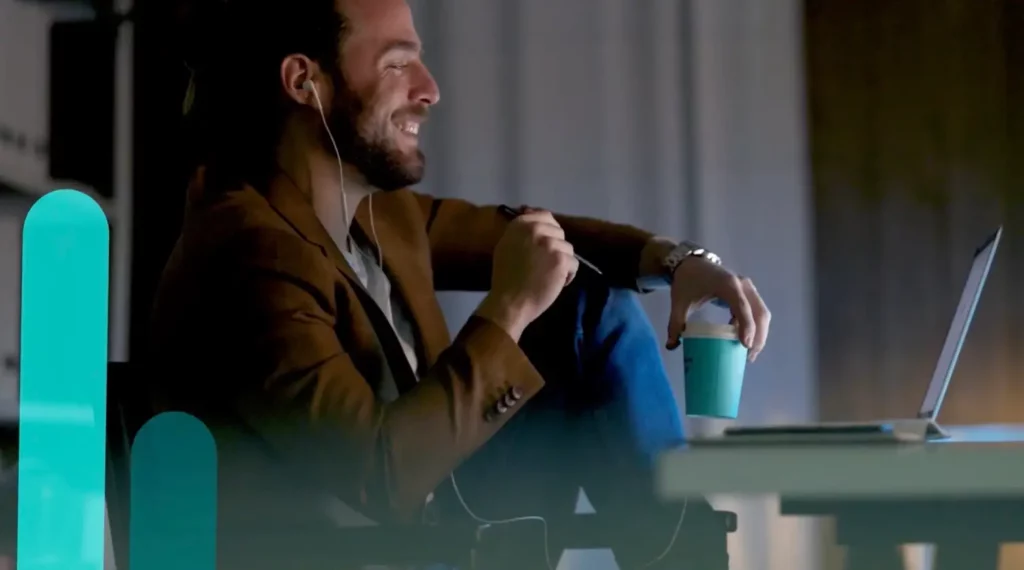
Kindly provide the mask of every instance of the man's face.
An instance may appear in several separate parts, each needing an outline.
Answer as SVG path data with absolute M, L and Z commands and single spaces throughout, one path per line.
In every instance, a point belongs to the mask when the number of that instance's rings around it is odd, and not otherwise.
M 384 191 L 404 188 L 420 182 L 424 176 L 425 158 L 419 146 L 419 128 L 426 120 L 429 108 L 439 100 L 438 87 L 421 59 L 421 43 L 414 26 L 411 11 L 404 0 L 339 0 L 339 7 L 345 15 L 349 27 L 340 54 L 340 68 L 333 80 L 337 87 L 327 119 L 343 160 L 358 168 L 370 184 Z M 328 150 L 333 151 L 327 139 Z

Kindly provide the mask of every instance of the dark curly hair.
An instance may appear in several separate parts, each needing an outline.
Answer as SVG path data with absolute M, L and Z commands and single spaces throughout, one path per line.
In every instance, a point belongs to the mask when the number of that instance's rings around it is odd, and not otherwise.
M 273 172 L 274 152 L 286 120 L 294 107 L 281 90 L 279 70 L 282 60 L 290 54 L 301 53 L 318 62 L 325 71 L 335 74 L 333 80 L 341 82 L 338 59 L 347 24 L 334 0 L 195 0 L 182 9 L 181 53 L 192 75 L 184 107 L 195 162 L 207 166 L 207 178 L 214 184 L 231 186 L 246 182 L 260 186 Z

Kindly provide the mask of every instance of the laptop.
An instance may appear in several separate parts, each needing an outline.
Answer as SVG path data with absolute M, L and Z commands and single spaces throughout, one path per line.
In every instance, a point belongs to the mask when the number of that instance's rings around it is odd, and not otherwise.
M 721 437 L 692 441 L 693 444 L 715 444 L 738 443 L 760 444 L 775 443 L 832 443 L 902 441 L 908 442 L 945 439 L 950 436 L 936 421 L 954 372 L 955 366 L 995 256 L 1002 233 L 1001 226 L 976 249 L 970 271 L 934 372 L 916 417 L 875 422 L 842 423 L 838 422 L 796 425 L 738 426 L 727 428 Z

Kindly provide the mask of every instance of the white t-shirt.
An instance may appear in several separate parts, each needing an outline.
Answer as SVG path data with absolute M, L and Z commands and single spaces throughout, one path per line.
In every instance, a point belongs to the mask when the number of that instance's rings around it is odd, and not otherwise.
M 419 377 L 419 364 L 417 355 L 415 334 L 411 321 L 407 316 L 403 300 L 398 292 L 394 290 L 388 277 L 372 252 L 353 241 L 354 252 L 349 253 L 342 248 L 344 256 L 360 281 L 380 308 L 393 328 L 403 351 L 415 376 Z M 377 396 L 387 403 L 397 399 L 399 395 L 397 384 L 390 369 L 386 367 L 386 375 Z

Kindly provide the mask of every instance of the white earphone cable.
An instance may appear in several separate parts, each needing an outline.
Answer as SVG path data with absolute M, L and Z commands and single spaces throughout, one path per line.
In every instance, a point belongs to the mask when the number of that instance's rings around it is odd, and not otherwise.
M 339 181 L 342 198 L 342 206 L 346 233 L 345 240 L 345 247 L 348 253 L 352 253 L 353 249 L 351 239 L 350 222 L 352 218 L 349 215 L 347 195 L 345 187 L 343 162 L 340 157 L 340 152 L 331 130 L 326 119 L 324 109 L 318 91 L 312 81 L 307 80 L 302 86 L 312 92 L 315 99 L 321 120 L 334 150 L 338 161 L 339 171 Z
M 555 566 L 551 559 L 550 551 L 548 523 L 544 517 L 537 515 L 530 515 L 500 520 L 490 520 L 480 517 L 470 508 L 460 492 L 453 472 L 450 478 L 455 495 L 462 507 L 471 518 L 485 527 L 493 525 L 501 525 L 531 521 L 540 522 L 543 526 L 545 559 L 549 570 L 555 570 Z M 346 229 L 346 246 L 349 252 L 353 251 L 351 240 L 350 221 L 344 179 L 343 163 L 341 159 L 339 149 L 327 121 L 321 99 L 315 86 L 312 81 L 308 80 L 302 86 L 313 93 L 322 122 L 335 152 L 338 161 L 341 190 Z M 669 543 L 662 553 L 652 560 L 637 570 L 645 570 L 657 563 L 670 553 L 679 535 L 685 516 L 688 503 L 684 501 L 681 513 Z M 368 195 L 369 204 L 371 232 L 378 255 L 378 262 L 383 271 L 383 260 L 382 251 L 375 227 L 372 202 L 373 192 Z
M 551 559 L 549 541 L 548 523 L 544 517 L 535 515 L 531 515 L 499 520 L 488 520 L 477 515 L 468 505 L 462 495 L 455 480 L 454 473 L 451 473 L 450 478 L 456 496 L 462 507 L 471 518 L 485 527 L 493 525 L 500 525 L 530 521 L 538 521 L 543 525 L 544 539 L 544 549 L 545 559 L 549 570 L 555 570 L 555 566 Z
M 555 566 L 552 561 L 550 552 L 548 523 L 544 517 L 537 515 L 530 515 L 499 520 L 490 520 L 480 517 L 470 508 L 460 492 L 453 472 L 450 478 L 456 497 L 465 511 L 477 522 L 485 526 L 496 525 L 502 525 L 530 521 L 539 521 L 543 525 L 544 537 L 544 548 L 545 558 L 549 570 L 555 570 Z M 677 541 L 685 517 L 688 504 L 688 500 L 684 500 L 680 516 L 676 524 L 669 542 L 663 551 L 655 558 L 641 566 L 636 570 L 646 570 L 659 562 L 669 554 Z

